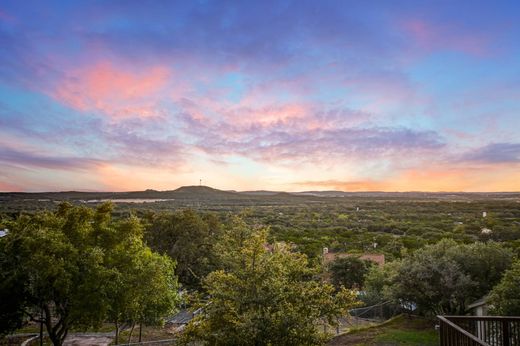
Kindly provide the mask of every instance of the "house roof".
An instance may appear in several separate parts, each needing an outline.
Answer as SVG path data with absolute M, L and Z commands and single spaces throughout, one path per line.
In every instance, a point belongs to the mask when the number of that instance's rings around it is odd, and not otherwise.
M 194 313 L 190 311 L 186 310 L 182 310 L 167 320 L 168 325 L 169 324 L 187 324 L 194 317 Z
M 489 296 L 485 296 L 468 305 L 467 309 L 473 309 L 487 304 L 489 299 Z

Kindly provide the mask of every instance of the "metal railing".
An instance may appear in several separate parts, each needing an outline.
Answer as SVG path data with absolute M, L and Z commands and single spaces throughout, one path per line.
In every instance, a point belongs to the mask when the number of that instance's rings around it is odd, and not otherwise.
M 471 346 L 475 345 L 490 346 L 520 346 L 520 317 L 482 316 L 438 316 L 440 323 L 440 342 L 441 346 L 464 345 Z

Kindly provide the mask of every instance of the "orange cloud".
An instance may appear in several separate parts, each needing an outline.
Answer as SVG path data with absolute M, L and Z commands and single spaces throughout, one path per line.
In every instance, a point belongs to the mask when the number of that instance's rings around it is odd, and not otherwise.
M 66 79 L 60 82 L 54 91 L 52 96 L 61 102 L 80 111 L 100 111 L 110 116 L 121 117 L 139 116 L 144 117 L 156 115 L 155 106 L 158 92 L 164 87 L 170 74 L 167 68 L 160 66 L 149 68 L 138 72 L 128 71 L 115 67 L 111 63 L 103 62 L 89 67 L 69 72 Z
M 501 164 L 493 166 L 485 165 L 480 166 L 442 167 L 416 169 L 412 169 L 404 172 L 395 179 L 389 181 L 391 190 L 400 191 L 409 191 L 413 190 L 430 191 L 455 191 L 478 192 L 507 191 L 520 191 L 520 170 L 518 164 Z
M 187 170 L 182 164 L 174 167 L 140 166 L 121 164 L 104 163 L 97 166 L 93 173 L 97 179 L 103 190 L 110 191 L 130 191 L 143 190 L 148 188 L 152 188 L 162 190 L 167 190 L 176 188 L 184 183 L 183 179 Z
M 296 183 L 296 185 L 310 187 L 320 189 L 326 188 L 327 189 L 332 189 L 342 191 L 382 191 L 387 190 L 387 183 L 381 181 L 367 180 L 349 181 L 329 180 L 324 181 L 308 181 L 304 182 Z
M 462 191 L 467 192 L 497 192 L 504 191 L 511 192 L 520 191 L 520 166 L 516 164 L 503 164 L 494 166 L 487 165 L 468 167 L 427 167 L 410 169 L 382 180 L 341 181 L 339 180 L 309 181 L 293 184 L 315 189 L 332 189 L 346 191 L 397 191 L 452 192 Z

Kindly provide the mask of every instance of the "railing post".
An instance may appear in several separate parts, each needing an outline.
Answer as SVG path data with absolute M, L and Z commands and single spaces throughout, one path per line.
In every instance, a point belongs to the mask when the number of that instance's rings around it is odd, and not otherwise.
M 509 321 L 507 320 L 502 320 L 502 345 L 505 346 L 511 346 L 510 344 L 510 340 Z
M 439 336 L 440 342 L 440 346 L 446 345 L 445 344 L 444 336 L 445 330 L 444 324 L 442 320 L 440 320 L 440 325 L 439 329 L 440 337 Z

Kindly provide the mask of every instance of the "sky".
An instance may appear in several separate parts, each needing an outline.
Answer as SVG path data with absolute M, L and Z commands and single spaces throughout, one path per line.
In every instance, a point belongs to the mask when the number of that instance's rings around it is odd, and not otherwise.
M 170 190 L 183 185 L 207 185 L 221 189 L 247 190 L 440 191 L 520 191 L 520 1 L 416 1 L 281 1 L 19 1 L 1 0 L 0 5 L 0 191 L 125 191 L 149 189 Z

